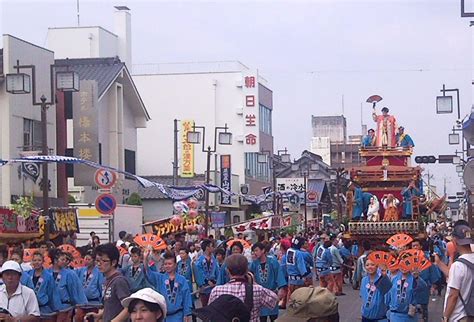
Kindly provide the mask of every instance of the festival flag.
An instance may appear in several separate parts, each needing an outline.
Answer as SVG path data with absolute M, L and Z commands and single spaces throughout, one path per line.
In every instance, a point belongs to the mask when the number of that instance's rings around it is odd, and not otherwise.
M 167 246 L 164 240 L 159 236 L 149 233 L 148 234 L 144 234 L 138 235 L 134 238 L 134 242 L 138 244 L 140 246 L 144 248 L 151 248 L 155 250 L 161 250 L 166 249 Z

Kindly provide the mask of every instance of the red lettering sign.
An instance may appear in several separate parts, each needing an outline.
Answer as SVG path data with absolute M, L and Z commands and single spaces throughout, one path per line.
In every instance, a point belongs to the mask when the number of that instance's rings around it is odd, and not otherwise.
M 246 98 L 246 106 L 249 107 L 254 107 L 255 105 L 255 96 L 253 95 L 247 95 Z
M 255 114 L 247 114 L 245 117 L 246 121 L 245 125 L 248 126 L 256 126 L 256 118 Z

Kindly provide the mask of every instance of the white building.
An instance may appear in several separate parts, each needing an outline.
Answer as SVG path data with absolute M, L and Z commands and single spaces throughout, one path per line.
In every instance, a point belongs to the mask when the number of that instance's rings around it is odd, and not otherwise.
M 205 149 L 209 145 L 214 149 L 215 128 L 227 125 L 228 129 L 233 135 L 232 145 L 217 145 L 215 154 L 211 161 L 211 170 L 220 169 L 218 155 L 231 155 L 231 172 L 239 177 L 239 184 L 249 184 L 249 194 L 262 194 L 262 187 L 270 185 L 271 177 L 268 163 L 257 163 L 257 154 L 262 151 L 273 151 L 272 121 L 273 103 L 273 93 L 268 87 L 267 81 L 256 70 L 252 70 L 239 62 L 215 62 L 217 63 L 171 64 L 160 64 L 152 66 L 145 66 L 146 70 L 134 69 L 134 80 L 146 105 L 154 119 L 147 128 L 139 133 L 139 144 L 138 173 L 145 175 L 171 175 L 174 156 L 173 136 L 174 132 L 174 119 L 193 122 L 197 126 L 205 126 Z M 193 158 L 194 168 L 191 175 L 205 173 L 207 164 L 206 155 L 202 150 L 203 145 L 194 145 Z M 182 159 L 186 142 L 181 127 L 178 145 L 180 174 L 183 175 Z
M 35 86 L 36 94 L 36 103 L 43 94 L 47 100 L 51 102 L 50 65 L 54 64 L 54 53 L 49 50 L 25 41 L 10 35 L 3 35 L 3 47 L 0 51 L 0 159 L 6 160 L 19 157 L 25 153 L 40 154 L 31 151 L 41 151 L 42 138 L 41 133 L 41 107 L 33 105 L 33 94 L 11 94 L 6 92 L 6 86 L 5 75 L 9 73 L 16 73 L 14 66 L 19 61 L 20 65 L 34 65 L 36 69 L 36 84 L 31 83 L 31 87 Z M 36 164 L 31 164 L 32 168 L 27 176 L 19 164 L 9 164 L 0 168 L 0 205 L 4 206 L 9 205 L 15 197 L 23 195 L 34 196 L 36 205 L 42 207 L 40 183 L 42 179 L 41 168 Z M 47 128 L 48 146 L 53 154 L 56 149 L 56 121 L 55 106 L 51 105 L 47 114 Z M 49 195 L 53 206 L 61 206 L 62 204 L 56 197 L 57 183 L 56 179 L 57 171 L 56 165 L 51 164 L 48 169 L 51 188 Z M 32 69 L 23 69 L 20 72 L 32 75 Z

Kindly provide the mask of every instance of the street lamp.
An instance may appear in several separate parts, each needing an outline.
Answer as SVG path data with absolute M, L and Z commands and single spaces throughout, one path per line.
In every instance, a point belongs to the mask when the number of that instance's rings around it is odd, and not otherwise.
M 286 146 L 285 149 L 281 150 L 277 150 L 277 155 L 280 156 L 281 160 L 281 162 L 286 163 L 291 163 L 291 156 L 288 152 Z
M 453 133 L 455 132 L 448 134 L 448 140 L 450 145 L 458 145 L 460 142 L 460 137 L 458 133 Z
M 446 92 L 456 92 L 457 101 L 457 105 L 458 119 L 461 119 L 460 112 L 459 89 L 446 89 L 445 84 L 443 84 L 443 88 L 439 91 L 441 91 L 443 95 L 441 96 L 437 96 L 436 99 L 436 110 L 437 114 L 449 114 L 453 112 L 453 100 L 452 96 L 446 96 Z
M 213 149 L 210 145 L 206 147 L 205 138 L 206 140 L 206 128 L 203 126 L 199 126 L 193 125 L 193 130 L 187 132 L 187 142 L 191 144 L 201 144 L 201 133 L 203 138 L 202 141 L 202 152 L 206 152 L 207 156 L 206 179 L 206 184 L 210 184 L 210 174 L 211 154 L 216 152 L 217 144 L 224 145 L 232 145 L 232 133 L 228 131 L 227 123 L 223 128 L 218 126 L 214 128 L 214 142 Z M 206 211 L 205 222 L 205 229 L 206 235 L 208 235 L 209 227 L 209 193 L 206 189 L 205 204 Z
M 13 94 L 29 94 L 32 90 L 32 105 L 41 107 L 42 142 L 42 155 L 48 155 L 47 130 L 47 110 L 49 106 L 55 104 L 55 89 L 62 91 L 79 91 L 79 77 L 77 73 L 69 70 L 56 72 L 56 80 L 56 85 L 55 87 L 54 74 L 55 68 L 60 67 L 67 67 L 67 65 L 50 65 L 50 100 L 49 102 L 43 93 L 40 98 L 40 102 L 37 101 L 36 92 L 36 69 L 35 65 L 21 65 L 18 59 L 15 67 L 17 73 L 11 73 L 6 75 L 7 92 Z M 43 194 L 43 211 L 46 218 L 49 218 L 49 186 L 48 163 L 44 161 L 42 170 L 43 174 L 42 190 Z M 46 225 L 45 232 L 45 239 L 49 241 L 49 232 L 48 225 Z M 19 72 L 25 69 L 31 70 L 31 84 L 29 74 Z

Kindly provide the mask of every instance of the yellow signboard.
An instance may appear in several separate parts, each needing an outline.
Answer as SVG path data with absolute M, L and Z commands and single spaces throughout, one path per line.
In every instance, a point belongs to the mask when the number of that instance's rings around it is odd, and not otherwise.
M 187 133 L 193 130 L 194 121 L 190 120 L 183 120 L 182 122 L 181 141 L 182 145 L 181 168 L 181 177 L 185 178 L 189 178 L 194 177 L 194 145 L 187 142 Z

